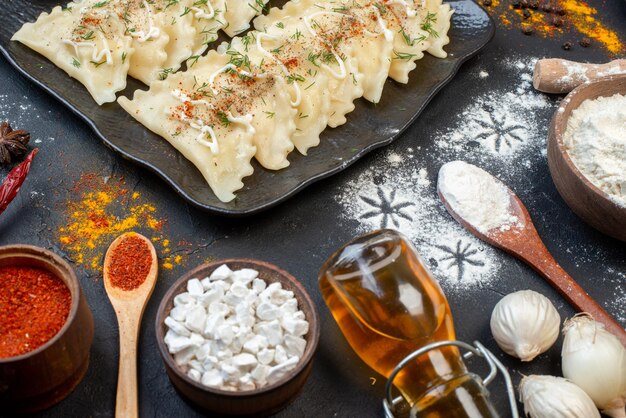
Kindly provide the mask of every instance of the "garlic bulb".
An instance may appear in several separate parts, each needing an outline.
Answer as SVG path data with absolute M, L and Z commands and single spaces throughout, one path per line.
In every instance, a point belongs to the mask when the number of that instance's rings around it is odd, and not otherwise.
M 506 295 L 496 305 L 491 316 L 490 327 L 496 342 L 503 351 L 524 361 L 530 361 L 550 348 L 559 337 L 560 317 L 555 307 L 546 297 L 532 290 L 523 290 Z
M 618 338 L 604 329 L 604 325 L 595 321 L 587 314 L 583 314 L 566 321 L 563 329 L 564 339 L 562 350 L 562 367 L 563 375 L 583 389 L 593 400 L 598 408 L 606 415 L 616 418 L 626 418 L 625 406 L 626 402 L 626 349 L 621 343 Z
M 526 415 L 535 418 L 600 418 L 600 414 L 589 396 L 580 388 L 574 384 L 563 378 L 544 375 L 531 375 L 523 378 L 519 386 L 520 396 L 520 401 L 523 402 Z

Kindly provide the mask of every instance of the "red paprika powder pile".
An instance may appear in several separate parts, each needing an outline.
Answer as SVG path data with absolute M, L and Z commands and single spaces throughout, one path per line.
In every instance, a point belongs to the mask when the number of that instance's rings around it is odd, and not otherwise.
M 36 349 L 45 343 L 58 333 L 66 321 L 71 307 L 71 292 L 62 280 L 46 270 L 22 266 L 18 267 L 0 267 L 0 358 L 14 357 Z
M 112 286 L 128 291 L 135 289 L 141 285 L 145 280 L 150 270 L 152 263 L 152 254 L 148 245 L 142 238 L 135 236 L 130 236 L 125 238 L 114 248 L 110 258 L 110 264 L 108 268 L 108 272 Z

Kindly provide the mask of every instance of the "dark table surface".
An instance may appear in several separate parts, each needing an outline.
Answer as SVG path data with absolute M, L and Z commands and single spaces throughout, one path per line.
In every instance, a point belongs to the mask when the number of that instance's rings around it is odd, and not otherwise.
M 382 226 L 397 227 L 413 239 L 446 293 L 454 315 L 458 338 L 467 341 L 480 340 L 506 364 L 518 384 L 522 374 L 560 374 L 560 343 L 528 365 L 501 353 L 491 336 L 488 323 L 492 308 L 504 294 L 523 289 L 534 289 L 551 298 L 563 318 L 573 316 L 574 310 L 530 268 L 505 254 L 481 244 L 459 229 L 436 201 L 436 177 L 439 167 L 448 160 L 463 159 L 488 169 L 510 185 L 527 206 L 545 243 L 562 266 L 625 326 L 626 245 L 593 230 L 573 214 L 560 197 L 550 177 L 544 150 L 549 120 L 561 97 L 535 94 L 528 84 L 533 60 L 543 57 L 560 57 L 589 62 L 604 62 L 616 57 L 596 41 L 586 49 L 576 43 L 584 36 L 567 23 L 562 34 L 523 36 L 517 19 L 508 24 L 498 17 L 508 2 L 488 8 L 499 26 L 494 40 L 477 56 L 465 64 L 456 78 L 437 95 L 418 120 L 394 144 L 374 152 L 336 176 L 312 185 L 282 205 L 254 217 L 230 219 L 208 214 L 186 204 L 152 173 L 132 165 L 104 146 L 84 123 L 22 77 L 0 58 L 0 119 L 12 121 L 15 128 L 30 130 L 40 153 L 19 196 L 0 218 L 0 244 L 28 243 L 51 249 L 69 260 L 75 268 L 95 318 L 95 334 L 89 370 L 81 384 L 67 399 L 39 416 L 113 416 L 118 356 L 118 333 L 114 312 L 107 300 L 99 270 L 106 247 L 115 236 L 104 236 L 83 254 L 62 240 L 63 229 L 72 223 L 72 212 L 85 197 L 79 181 L 89 176 L 95 191 L 119 183 L 136 195 L 134 201 L 110 206 L 120 221 L 132 215 L 133 205 L 146 205 L 154 218 L 165 222 L 159 228 L 140 222 L 134 229 L 156 239 L 163 265 L 156 288 L 145 312 L 139 345 L 140 416 L 171 417 L 200 415 L 178 396 L 167 378 L 156 347 L 154 321 L 161 297 L 180 274 L 204 261 L 234 257 L 251 257 L 274 263 L 298 277 L 319 305 L 322 333 L 313 371 L 300 396 L 277 415 L 285 417 L 381 417 L 384 379 L 366 366 L 350 349 L 325 306 L 317 288 L 317 272 L 324 261 L 334 250 L 360 233 Z M 510 141 L 524 143 L 511 152 L 489 150 L 488 141 L 470 126 L 477 113 L 505 128 L 500 110 L 514 110 L 512 123 L 523 126 Z M 626 2 L 614 0 L 588 0 L 597 10 L 596 18 L 626 42 Z M 369 217 L 361 194 L 372 190 L 390 201 L 395 187 L 399 197 L 415 199 L 407 217 L 398 216 L 401 206 L 387 208 L 389 216 Z M 501 379 L 491 385 L 492 398 L 504 417 L 509 415 Z M 413 180 L 416 187 L 408 195 L 403 188 Z M 462 254 L 454 250 L 458 244 L 471 247 Z M 567 40 L 574 45 L 568 52 L 561 47 Z M 0 177 L 6 175 L 8 168 L 1 168 Z

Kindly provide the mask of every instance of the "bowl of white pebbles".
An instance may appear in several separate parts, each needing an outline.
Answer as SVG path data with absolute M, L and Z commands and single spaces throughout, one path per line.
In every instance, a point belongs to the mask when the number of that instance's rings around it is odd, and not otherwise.
M 168 290 L 159 307 L 156 322 L 156 331 L 158 346 L 171 382 L 184 398 L 203 411 L 225 415 L 242 415 L 267 416 L 283 408 L 300 392 L 312 369 L 312 360 L 318 344 L 320 332 L 318 315 L 314 303 L 301 283 L 288 273 L 268 263 L 247 259 L 230 259 L 201 265 L 184 275 Z
M 619 240 L 626 241 L 626 75 L 612 75 L 583 84 L 575 89 L 562 101 L 553 118 L 549 132 L 548 145 L 548 162 L 553 180 L 560 194 L 573 211 L 581 218 L 596 229 Z

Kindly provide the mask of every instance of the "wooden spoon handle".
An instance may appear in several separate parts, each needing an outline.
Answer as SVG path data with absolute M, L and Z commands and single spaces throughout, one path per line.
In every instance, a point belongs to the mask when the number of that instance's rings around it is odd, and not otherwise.
M 537 61 L 534 69 L 533 82 L 535 89 L 547 93 L 567 93 L 583 83 L 607 75 L 613 74 L 626 73 L 626 59 L 619 59 L 603 64 L 596 64 L 582 63 L 554 58 L 549 59 L 542 59 Z
M 118 316 L 120 343 L 119 366 L 115 418 L 138 418 L 138 412 L 137 364 L 137 344 L 139 333 L 139 323 L 128 315 L 127 311 L 116 312 Z
M 583 289 L 557 262 L 549 252 L 542 242 L 536 250 L 528 254 L 518 254 L 523 259 L 550 283 L 553 287 L 557 289 L 568 302 L 579 311 L 588 313 L 597 321 L 605 325 L 605 329 L 618 337 L 624 346 L 626 346 L 626 331 L 622 325 L 618 322 Z

